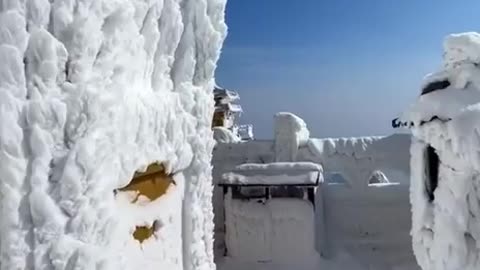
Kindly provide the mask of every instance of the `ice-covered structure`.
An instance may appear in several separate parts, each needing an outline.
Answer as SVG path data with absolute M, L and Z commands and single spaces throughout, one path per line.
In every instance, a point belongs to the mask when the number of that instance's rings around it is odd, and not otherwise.
M 243 110 L 240 104 L 236 103 L 240 98 L 239 94 L 235 91 L 215 86 L 213 93 L 214 93 L 215 107 L 212 126 L 215 128 L 226 128 L 224 129 L 217 129 L 216 132 L 219 135 L 226 135 L 224 131 L 229 130 L 235 136 L 243 140 L 251 140 L 254 138 L 253 131 L 253 125 L 249 124 L 245 125 L 238 125 L 236 121 L 243 111 Z M 220 139 L 224 137 L 225 136 L 220 136 Z
M 418 269 L 412 250 L 409 234 L 411 226 L 410 218 L 409 189 L 410 161 L 409 148 L 411 139 L 409 134 L 396 134 L 385 137 L 333 138 L 311 138 L 306 123 L 293 113 L 280 113 L 275 116 L 275 137 L 270 140 L 261 140 L 226 142 L 218 142 L 213 150 L 213 180 L 216 185 L 231 181 L 241 186 L 242 182 L 271 180 L 280 183 L 289 176 L 288 182 L 306 179 L 299 176 L 292 177 L 282 172 L 271 170 L 269 175 L 256 169 L 266 169 L 276 162 L 312 162 L 323 167 L 324 180 L 315 193 L 315 232 L 310 240 L 315 240 L 316 249 L 322 256 L 321 265 L 311 269 L 406 269 L 413 270 Z M 256 219 L 239 208 L 226 209 L 225 197 L 222 188 L 216 187 L 214 191 L 215 233 L 215 253 L 218 269 L 265 269 L 265 264 L 257 265 L 241 263 L 229 257 L 225 258 L 225 250 L 229 244 L 230 239 L 225 224 L 230 217 Z M 272 256 L 271 269 L 309 269 L 308 265 L 300 263 L 285 266 L 285 261 L 276 266 L 279 257 Z M 241 245 L 249 249 L 240 251 L 245 254 L 262 248 L 253 243 L 253 246 Z M 295 222 L 295 210 L 292 213 L 281 217 Z M 342 176 L 343 182 L 339 183 L 336 176 Z M 228 173 L 242 171 L 241 175 Z M 258 190 L 253 189 L 252 192 L 256 195 Z M 307 260 L 305 255 L 303 263 Z
M 444 43 L 444 66 L 440 71 L 426 77 L 420 97 L 402 116 L 394 121 L 394 126 L 405 126 L 411 129 L 414 139 L 411 149 L 411 200 L 413 216 L 412 225 L 413 248 L 419 264 L 425 270 L 440 270 L 479 269 L 480 263 L 480 113 L 480 33 L 463 33 L 448 36 Z
M 214 71 L 226 30 L 224 19 L 225 0 L 3 0 L 0 4 L 0 270 L 38 269 L 170 269 L 213 269 L 211 157 L 213 145 L 212 131 Z M 154 187 L 155 193 L 145 192 L 145 186 Z
M 219 185 L 223 188 L 225 212 L 225 234 L 226 242 L 224 255 L 233 260 L 248 262 L 275 263 L 308 266 L 314 269 L 320 257 L 315 248 L 315 195 L 317 188 L 323 180 L 322 167 L 317 164 L 306 162 L 277 162 L 268 164 L 243 164 L 224 174 Z

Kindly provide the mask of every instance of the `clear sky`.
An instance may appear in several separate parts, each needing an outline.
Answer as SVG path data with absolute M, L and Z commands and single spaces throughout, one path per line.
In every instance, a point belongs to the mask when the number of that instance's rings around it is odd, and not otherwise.
M 385 135 L 391 133 L 390 123 L 418 94 L 421 80 L 425 74 L 437 70 L 441 64 L 443 37 L 449 33 L 469 31 L 480 31 L 480 1 L 476 0 L 255 0 L 228 0 L 226 15 L 229 31 L 215 76 L 219 85 L 239 92 L 244 112 L 239 123 L 253 123 L 256 138 L 273 138 L 273 116 L 275 112 L 288 111 L 295 113 L 305 120 L 314 137 L 328 137 L 375 135 Z

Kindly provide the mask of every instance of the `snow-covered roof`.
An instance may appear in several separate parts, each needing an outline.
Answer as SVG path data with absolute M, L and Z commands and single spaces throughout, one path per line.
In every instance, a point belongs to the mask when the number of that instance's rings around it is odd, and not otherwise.
M 309 162 L 278 162 L 274 163 L 263 164 L 251 163 L 243 164 L 236 167 L 230 172 L 223 174 L 221 185 L 263 186 L 288 185 L 307 185 L 314 186 L 323 181 L 323 169 L 321 165 Z
M 217 99 L 222 99 L 226 101 L 227 102 L 236 101 L 234 100 L 239 100 L 239 96 L 237 92 L 232 90 L 225 89 L 218 86 L 215 86 L 213 93 L 214 93 L 214 97 L 217 101 Z
M 228 111 L 236 113 L 240 113 L 243 112 L 242 106 L 238 104 L 226 103 L 224 104 L 222 104 L 215 106 L 215 111 Z

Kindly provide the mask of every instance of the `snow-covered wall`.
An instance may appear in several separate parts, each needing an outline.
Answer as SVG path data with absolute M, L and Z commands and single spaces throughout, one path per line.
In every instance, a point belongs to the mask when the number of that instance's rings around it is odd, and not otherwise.
M 326 172 L 333 172 L 341 174 L 348 184 L 359 190 L 367 187 L 370 176 L 377 170 L 383 172 L 387 177 L 390 182 L 408 184 L 409 166 L 409 154 L 408 150 L 410 143 L 410 135 L 406 134 L 395 134 L 385 137 L 370 137 L 323 139 L 310 139 L 306 147 L 299 149 L 299 159 L 312 161 L 320 164 L 324 167 Z
M 411 197 L 413 220 L 412 228 L 413 246 L 418 262 L 424 270 L 435 270 L 480 269 L 480 209 L 479 205 L 480 167 L 479 151 L 480 141 L 480 33 L 463 33 L 448 36 L 444 43 L 444 64 L 441 70 L 426 77 L 420 97 L 399 117 L 399 122 L 410 128 L 415 138 L 411 148 L 411 183 Z
M 213 112 L 213 74 L 226 31 L 224 20 L 225 0 L 5 0 L 0 2 L 0 224 L 0 270 L 42 269 L 214 269 L 213 258 L 212 220 L 210 159 L 213 146 L 211 123 Z M 162 163 L 177 182 L 163 200 L 151 202 L 142 215 L 133 215 L 114 194 L 115 190 L 128 184 L 135 172 L 154 162 Z M 154 220 L 160 224 L 154 238 L 141 244 L 131 237 L 134 227 Z

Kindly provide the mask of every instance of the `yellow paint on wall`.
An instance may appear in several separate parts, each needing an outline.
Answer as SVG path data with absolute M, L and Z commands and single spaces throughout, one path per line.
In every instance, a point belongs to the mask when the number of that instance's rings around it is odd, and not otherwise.
M 138 240 L 141 244 L 142 243 L 149 238 L 153 236 L 154 232 L 154 227 L 153 225 L 149 227 L 145 226 L 137 226 L 136 229 L 133 234 L 134 239 Z
M 145 172 L 136 172 L 131 182 L 126 186 L 118 190 L 119 192 L 134 191 L 138 194 L 132 202 L 132 204 L 136 202 L 140 196 L 145 196 L 151 201 L 153 201 L 165 194 L 172 183 L 175 183 L 172 176 L 165 173 L 165 167 L 156 163 L 149 165 Z M 150 226 L 137 226 L 132 236 L 141 243 L 154 235 L 155 229 L 155 223 Z
M 139 173 L 140 172 L 135 173 L 133 180 L 125 187 L 118 190 L 121 191 L 136 191 L 138 195 L 133 202 L 137 202 L 138 197 L 142 195 L 146 197 L 151 201 L 153 201 L 166 193 L 169 187 L 174 181 L 172 176 L 165 173 L 165 170 L 163 166 L 158 164 L 153 164 L 148 167 L 146 171 Z

